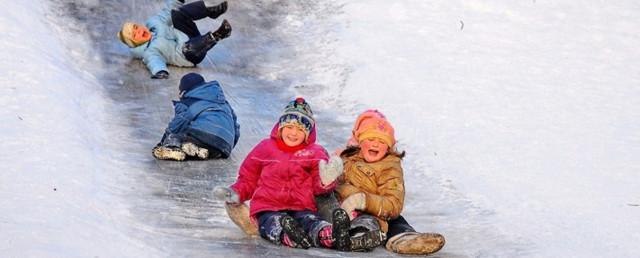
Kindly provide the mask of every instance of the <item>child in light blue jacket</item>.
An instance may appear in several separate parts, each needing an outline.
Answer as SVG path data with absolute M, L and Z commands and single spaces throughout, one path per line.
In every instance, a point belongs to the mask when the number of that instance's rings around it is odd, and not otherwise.
M 227 6 L 226 1 L 218 5 L 206 7 L 204 1 L 197 1 L 185 5 L 183 0 L 167 0 L 165 8 L 158 14 L 148 19 L 144 25 L 131 22 L 124 23 L 122 28 L 117 35 L 121 42 L 130 47 L 132 55 L 137 58 L 141 58 L 151 73 L 153 79 L 166 79 L 169 75 L 167 64 L 186 67 L 192 67 L 198 64 L 205 58 L 206 54 L 216 43 L 230 35 L 231 27 L 227 20 L 223 21 L 221 26 L 214 32 L 209 32 L 201 35 L 194 21 L 208 17 L 214 19 L 226 12 Z

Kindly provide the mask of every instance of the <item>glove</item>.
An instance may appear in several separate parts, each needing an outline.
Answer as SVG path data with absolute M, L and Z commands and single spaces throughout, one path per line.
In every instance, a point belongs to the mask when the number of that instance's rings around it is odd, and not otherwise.
M 366 207 L 366 196 L 364 193 L 360 192 L 347 197 L 342 203 L 340 207 L 346 211 L 350 218 L 350 220 L 353 220 L 354 216 L 354 212 L 352 211 L 359 210 L 364 210 Z
M 328 162 L 323 160 L 319 161 L 319 172 L 322 184 L 325 186 L 330 184 L 338 178 L 343 172 L 343 162 L 341 158 L 332 154 Z
M 166 71 L 162 70 L 156 73 L 156 74 L 151 76 L 152 79 L 167 79 L 169 77 L 169 73 Z
M 239 197 L 237 193 L 233 190 L 230 188 L 217 186 L 214 190 L 214 196 L 218 199 L 224 201 L 229 204 L 240 204 Z

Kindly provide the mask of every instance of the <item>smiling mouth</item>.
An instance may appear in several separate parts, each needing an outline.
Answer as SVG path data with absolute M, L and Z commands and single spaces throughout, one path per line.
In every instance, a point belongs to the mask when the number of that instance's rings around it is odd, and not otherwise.
M 373 156 L 377 156 L 379 152 L 380 151 L 374 150 L 368 150 L 369 155 Z

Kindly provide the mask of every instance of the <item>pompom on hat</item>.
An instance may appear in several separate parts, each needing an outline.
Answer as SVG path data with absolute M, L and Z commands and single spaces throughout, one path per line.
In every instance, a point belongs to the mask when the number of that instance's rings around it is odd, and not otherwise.
M 376 110 L 368 110 L 359 116 L 354 125 L 353 132 L 353 136 L 355 140 L 359 143 L 366 139 L 377 138 L 381 140 L 391 148 L 394 147 L 396 142 L 394 129 L 392 125 L 388 122 L 383 114 Z
M 313 117 L 313 113 L 309 105 L 304 98 L 299 97 L 294 100 L 290 101 L 284 109 L 282 114 L 279 119 L 279 124 L 278 129 L 281 130 L 284 126 L 291 125 L 297 126 L 305 132 L 305 140 L 309 139 L 308 138 L 310 133 L 315 125 L 315 121 Z

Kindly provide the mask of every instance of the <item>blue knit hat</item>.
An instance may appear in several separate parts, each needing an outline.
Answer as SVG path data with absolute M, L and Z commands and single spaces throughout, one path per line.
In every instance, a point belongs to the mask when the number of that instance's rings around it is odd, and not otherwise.
M 197 86 L 201 85 L 205 82 L 204 78 L 199 74 L 195 73 L 188 73 L 181 78 L 179 86 L 179 90 L 181 94 L 182 94 L 189 91 Z

